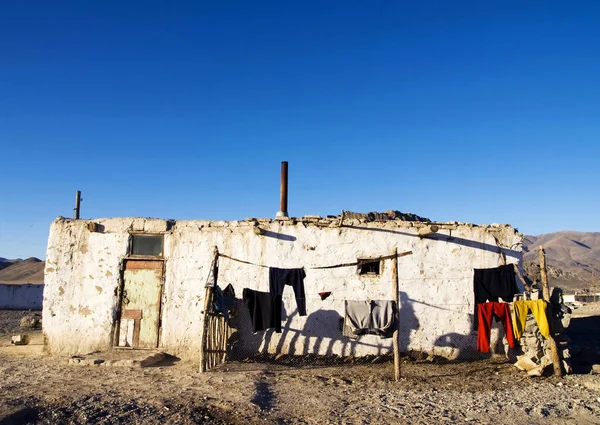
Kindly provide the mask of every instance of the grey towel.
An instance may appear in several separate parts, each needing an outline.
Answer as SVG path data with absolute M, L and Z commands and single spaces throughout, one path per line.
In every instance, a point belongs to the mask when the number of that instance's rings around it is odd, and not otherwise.
M 371 301 L 346 301 L 345 304 L 344 336 L 355 337 L 365 334 L 375 334 L 385 338 L 391 337 L 396 327 L 398 315 L 396 301 L 378 300 Z

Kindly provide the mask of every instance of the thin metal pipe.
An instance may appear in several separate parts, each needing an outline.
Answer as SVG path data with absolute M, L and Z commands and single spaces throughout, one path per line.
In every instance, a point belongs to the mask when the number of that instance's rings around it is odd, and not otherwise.
M 76 191 L 76 204 L 74 210 L 74 219 L 79 219 L 80 217 L 80 209 L 81 195 L 81 191 Z
M 282 161 L 281 166 L 281 172 L 280 195 L 280 211 L 281 215 L 288 217 L 288 161 Z

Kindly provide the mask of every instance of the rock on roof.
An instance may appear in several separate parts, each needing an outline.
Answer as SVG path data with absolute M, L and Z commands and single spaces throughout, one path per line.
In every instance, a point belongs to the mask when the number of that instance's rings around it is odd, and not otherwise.
M 358 219 L 365 222 L 379 222 L 395 220 L 415 222 L 423 222 L 428 223 L 432 221 L 428 218 L 423 217 L 410 213 L 405 213 L 395 210 L 387 210 L 389 211 L 381 212 L 357 213 L 356 212 L 344 211 L 344 218 L 353 219 Z

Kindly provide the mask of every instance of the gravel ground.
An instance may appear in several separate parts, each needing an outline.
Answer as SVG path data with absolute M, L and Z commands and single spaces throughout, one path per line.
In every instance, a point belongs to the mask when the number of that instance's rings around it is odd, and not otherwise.
M 21 310 L 0 310 L 0 336 L 4 336 L 14 334 L 20 332 L 20 321 L 22 317 L 27 316 L 38 316 L 41 318 L 41 311 Z
M 440 364 L 403 359 L 401 382 L 394 382 L 392 363 L 344 365 L 325 367 L 289 367 L 278 364 L 256 363 L 226 363 L 217 371 L 199 374 L 196 363 L 179 361 L 173 358 L 155 367 L 133 369 L 125 368 L 68 366 L 66 359 L 45 357 L 35 350 L 15 355 L 5 346 L 0 354 L 0 424 L 194 424 L 374 424 L 395 423 L 418 424 L 447 423 L 519 424 L 600 424 L 600 376 L 591 374 L 571 375 L 561 378 L 549 377 L 531 378 L 501 358 L 472 362 Z M 579 311 L 580 318 L 595 311 Z

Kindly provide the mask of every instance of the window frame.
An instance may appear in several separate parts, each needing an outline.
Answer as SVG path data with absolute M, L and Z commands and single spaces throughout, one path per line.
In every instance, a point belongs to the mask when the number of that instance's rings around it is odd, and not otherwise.
M 133 232 L 129 234 L 128 254 L 126 258 L 139 259 L 164 259 L 164 233 L 143 233 Z M 161 249 L 160 254 L 133 254 L 134 242 L 134 238 L 139 236 L 144 237 L 161 237 Z
M 357 274 L 360 276 L 371 277 L 381 277 L 383 270 L 383 266 L 381 258 L 358 258 Z M 377 272 L 367 272 L 363 273 L 363 267 L 369 264 L 373 264 L 377 262 Z

